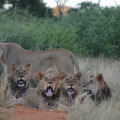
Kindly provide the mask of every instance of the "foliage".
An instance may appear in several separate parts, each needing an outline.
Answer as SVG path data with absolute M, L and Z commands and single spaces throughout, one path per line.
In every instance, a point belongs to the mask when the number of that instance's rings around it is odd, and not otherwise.
M 65 20 L 77 28 L 77 33 L 79 36 L 78 41 L 79 47 L 80 45 L 79 51 L 81 54 L 89 56 L 98 56 L 102 54 L 106 56 L 107 57 L 113 56 L 114 57 L 120 57 L 120 39 L 119 35 L 120 29 L 119 31 L 120 23 L 120 13 L 119 15 L 120 8 L 119 6 L 115 7 L 111 7 L 109 8 L 107 7 L 103 8 L 101 7 L 97 4 L 86 3 L 82 3 L 80 7 L 78 9 L 71 11 L 70 12 L 68 17 L 63 20 Z
M 71 50 L 73 50 L 76 43 L 73 42 L 76 40 L 76 32 L 74 26 L 69 25 L 67 29 L 66 26 L 62 25 L 58 22 L 53 19 L 48 18 L 40 19 L 36 18 L 31 15 L 26 11 L 20 15 L 16 13 L 18 13 L 16 9 L 15 10 L 11 15 L 10 11 L 9 13 L 1 14 L 0 21 L 0 36 L 1 42 L 11 42 L 20 44 L 20 45 L 26 49 L 30 49 L 32 50 L 39 49 L 40 46 L 44 47 L 48 49 L 53 48 L 65 48 Z M 65 42 L 68 42 L 66 45 Z M 70 45 L 73 44 L 72 46 Z
M 120 8 L 119 6 L 113 7 L 107 7 L 103 8 L 98 5 L 100 4 L 93 4 L 89 2 L 84 2 L 80 4 L 79 3 L 78 8 L 75 8 L 68 12 L 70 14 L 61 18 L 62 19 L 56 18 L 49 18 L 48 16 L 43 18 L 39 18 L 33 17 L 30 13 L 29 15 L 29 10 L 25 10 L 21 12 L 21 11 L 15 8 L 12 12 L 2 13 L 0 15 L 1 15 L 0 20 L 0 36 L 1 42 L 14 42 L 19 44 L 23 47 L 27 49 L 35 50 L 39 50 L 41 48 L 47 49 L 56 48 L 64 48 L 70 50 L 76 54 L 79 55 L 88 56 L 92 56 L 96 57 L 100 55 L 104 55 L 106 57 L 112 57 L 119 58 L 120 56 L 120 23 L 120 13 L 119 15 Z
M 0 8 L 3 8 L 3 3 L 4 5 L 5 0 L 0 0 Z
M 3 3 L 6 3 L 6 2 L 13 5 L 12 6 L 9 10 L 12 10 L 17 7 L 18 8 L 22 10 L 26 10 L 26 9 L 30 12 L 28 13 L 35 15 L 33 16 L 42 17 L 48 16 L 50 17 L 54 16 L 52 14 L 52 9 L 45 6 L 47 5 L 44 3 L 43 4 L 43 0 L 4 0 L 0 1 Z M 3 5 L 2 3 L 1 5 Z

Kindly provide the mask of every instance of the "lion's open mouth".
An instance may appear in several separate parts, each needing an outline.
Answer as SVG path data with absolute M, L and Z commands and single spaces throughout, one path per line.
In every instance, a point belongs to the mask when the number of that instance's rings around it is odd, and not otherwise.
M 67 88 L 67 91 L 71 93 L 73 93 L 75 91 L 73 87 L 69 87 L 71 88 Z
M 86 92 L 87 90 L 85 87 L 81 88 L 84 89 L 82 90 Z
M 46 94 L 49 98 L 50 97 L 53 95 L 53 89 L 50 85 L 49 88 L 48 86 L 46 90 Z
M 24 87 L 26 85 L 26 81 L 21 79 L 22 80 L 17 80 L 17 86 L 20 87 Z
M 86 94 L 93 94 L 93 92 L 92 91 L 87 89 L 84 87 L 83 86 L 83 91 L 86 92 L 88 93 Z

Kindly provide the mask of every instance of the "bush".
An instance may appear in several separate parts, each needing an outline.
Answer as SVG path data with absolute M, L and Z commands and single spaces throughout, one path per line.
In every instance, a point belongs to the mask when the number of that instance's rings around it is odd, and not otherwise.
M 103 55 L 106 57 L 111 57 L 109 56 L 116 57 L 120 57 L 120 39 L 119 35 L 120 29 L 119 30 L 120 24 L 120 13 L 119 15 L 120 8 L 119 6 L 115 7 L 113 7 L 107 8 L 109 7 L 101 8 L 99 5 L 95 4 L 82 3 L 80 7 L 75 11 L 75 10 L 72 11 L 68 17 L 64 18 L 64 21 L 67 21 L 67 23 L 72 24 L 77 30 L 77 34 L 79 37 L 77 41 L 78 41 L 79 47 L 78 51 L 83 55 L 90 56 L 98 56 L 102 54 Z
M 58 48 L 65 48 L 70 50 L 74 50 L 73 49 L 76 43 L 73 42 L 75 41 L 77 35 L 74 26 L 73 26 L 70 25 L 69 28 L 67 28 L 63 25 L 60 24 L 53 19 L 47 18 L 42 19 L 44 18 L 39 19 L 27 13 L 29 12 L 25 11 L 21 14 L 17 14 L 18 12 L 16 9 L 12 14 L 10 13 L 1 14 L 0 23 L 0 37 L 2 42 L 11 42 L 20 44 L 20 45 L 26 49 L 33 49 L 31 50 L 39 49 L 40 46 L 47 48 L 45 49 Z
M 43 49 L 64 48 L 70 50 L 76 54 L 77 55 L 99 57 L 97 56 L 102 55 L 106 57 L 112 57 L 119 58 L 120 56 L 120 34 L 119 36 L 120 30 L 120 13 L 119 15 L 120 7 L 118 7 L 120 6 L 107 8 L 108 7 L 102 8 L 97 4 L 86 3 L 82 3 L 80 7 L 73 11 L 69 13 L 69 15 L 62 18 L 56 18 L 58 19 L 46 17 L 44 18 L 37 18 L 28 13 L 27 10 L 23 11 L 22 12 L 16 9 L 15 9 L 11 12 L 1 13 L 0 22 L 0 34 L 1 42 L 11 42 L 20 44 L 23 48 L 27 49 L 36 50 Z

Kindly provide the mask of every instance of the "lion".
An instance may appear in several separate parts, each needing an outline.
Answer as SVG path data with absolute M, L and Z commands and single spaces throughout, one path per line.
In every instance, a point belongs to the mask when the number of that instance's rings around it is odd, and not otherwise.
M 12 71 L 8 74 L 6 88 L 4 92 L 6 97 L 8 97 L 8 98 L 12 96 L 13 96 L 17 99 L 21 97 L 23 97 L 23 96 L 29 87 L 30 72 L 29 71 L 31 67 L 31 66 L 30 64 L 24 65 L 26 66 L 21 65 L 17 65 L 13 64 L 11 65 Z
M 90 76 L 90 80 L 86 83 L 83 85 L 82 86 L 84 91 L 88 91 L 92 94 L 90 98 L 97 104 L 95 105 L 97 105 L 103 101 L 106 100 L 110 100 L 112 96 L 112 95 L 111 91 L 107 83 L 105 82 L 102 74 L 98 74 L 98 76 L 97 74 L 95 78 L 92 74 L 92 76 Z
M 30 63 L 32 66 L 32 70 L 31 68 L 32 76 L 30 77 L 38 78 L 38 74 L 39 72 L 43 72 L 50 68 L 54 68 L 58 73 L 62 72 L 68 74 L 74 74 L 74 64 L 78 73 L 79 71 L 79 65 L 73 53 L 70 51 L 63 49 L 55 49 L 44 51 L 32 51 L 26 50 L 17 44 L 15 43 L 0 43 L 0 59 L 3 64 L 5 68 L 6 73 L 9 73 L 11 71 L 11 67 L 10 66 L 12 63 L 18 65 L 25 65 L 26 63 Z
M 74 75 L 69 75 L 69 74 L 64 77 L 61 84 L 61 92 L 60 103 L 66 106 L 70 106 L 74 104 L 75 100 L 76 97 L 80 95 L 80 88 L 78 84 L 80 79 L 82 75 L 81 73 L 78 73 Z
M 61 82 L 61 91 L 59 103 L 57 107 L 57 109 L 65 112 L 70 112 L 71 110 L 71 108 L 76 102 L 77 97 L 80 95 L 80 88 L 78 84 L 79 84 L 80 79 L 82 75 L 81 73 L 77 73 L 74 75 L 66 74 L 65 73 L 61 74 L 59 77 L 58 75 L 59 79 L 63 80 Z
M 60 98 L 60 86 L 61 82 L 58 79 L 59 74 L 56 75 L 49 73 L 46 74 L 39 72 L 39 76 L 38 74 L 40 80 L 38 84 L 37 88 L 29 88 L 26 93 L 24 98 L 25 102 L 25 104 L 32 107 L 36 107 L 40 109 L 49 111 L 50 110 L 56 109 L 57 106 Z
M 84 99 L 88 98 L 86 97 L 90 95 L 91 94 L 87 92 L 83 93 L 82 94 L 82 89 L 79 85 L 80 77 L 81 79 L 82 75 L 81 73 L 77 73 L 74 75 L 72 75 L 68 74 L 68 75 L 63 73 L 63 75 L 62 73 L 59 77 L 58 75 L 59 79 L 63 80 L 61 82 L 61 91 L 59 103 L 57 107 L 58 110 L 61 110 L 65 112 L 69 112 L 73 110 L 71 109 L 80 103 L 80 102 L 84 101 Z

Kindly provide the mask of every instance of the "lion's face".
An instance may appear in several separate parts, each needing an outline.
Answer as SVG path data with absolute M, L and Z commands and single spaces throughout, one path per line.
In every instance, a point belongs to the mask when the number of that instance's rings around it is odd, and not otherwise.
M 74 75 L 67 75 L 63 80 L 61 85 L 62 89 L 64 89 L 67 93 L 71 95 L 77 92 L 78 92 L 79 87 L 78 84 L 81 77 L 81 73 L 78 73 Z
M 14 81 L 18 87 L 23 87 L 27 86 L 29 81 L 28 82 L 30 75 L 29 70 L 31 66 L 30 65 L 30 64 L 25 66 L 19 65 L 15 65 L 13 64 L 11 65 L 12 69 L 12 77 Z
M 99 83 L 94 76 L 91 76 L 89 81 L 83 85 L 82 86 L 84 91 L 89 91 L 93 94 L 97 93 L 99 85 Z
M 83 85 L 82 86 L 84 91 L 91 91 L 92 94 L 96 94 L 98 91 L 99 90 L 103 88 L 101 87 L 104 87 L 106 83 L 105 83 L 103 79 L 103 75 L 102 74 L 98 74 L 96 77 L 92 76 L 90 76 L 90 80 L 86 83 Z
M 41 92 L 42 93 L 46 96 L 49 97 L 51 97 L 57 93 L 57 92 L 60 88 L 60 83 L 55 75 L 53 75 L 49 73 L 45 75 L 44 75 L 42 79 L 39 83 L 38 88 L 38 96 Z

